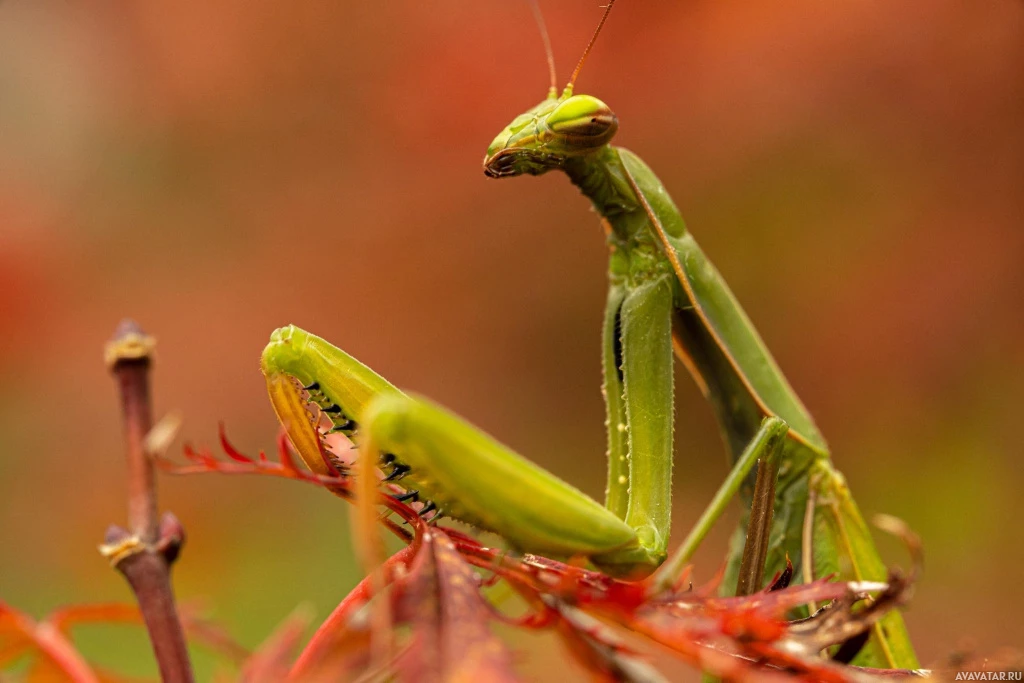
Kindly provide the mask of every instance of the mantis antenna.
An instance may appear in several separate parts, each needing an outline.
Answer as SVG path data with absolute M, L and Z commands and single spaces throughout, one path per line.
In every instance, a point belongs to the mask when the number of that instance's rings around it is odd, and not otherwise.
M 542 13 L 540 9 L 538 0 L 530 0 L 529 3 L 533 13 L 541 35 L 545 50 L 549 73 L 550 81 L 550 90 L 553 97 L 557 92 L 557 81 L 556 68 L 550 39 Z
M 605 11 L 590 41 L 586 47 L 570 78 L 569 82 L 566 87 L 566 92 L 571 93 L 578 76 L 605 23 L 614 4 L 615 0 L 610 0 L 605 7 Z

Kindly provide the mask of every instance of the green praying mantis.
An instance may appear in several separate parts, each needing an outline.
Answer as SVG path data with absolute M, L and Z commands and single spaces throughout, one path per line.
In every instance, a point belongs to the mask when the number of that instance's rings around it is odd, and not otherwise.
M 887 571 L 841 474 L 832 466 L 826 442 L 725 282 L 689 233 L 675 204 L 650 168 L 632 152 L 609 144 L 619 126 L 614 112 L 598 98 L 573 92 L 575 80 L 615 1 L 606 10 L 567 87 L 559 94 L 552 71 L 552 89 L 542 102 L 514 119 L 492 142 L 485 157 L 484 172 L 493 179 L 562 170 L 590 201 L 601 218 L 610 252 L 608 296 L 603 328 L 603 365 L 609 461 L 606 501 L 603 506 L 429 400 L 403 393 L 363 364 L 319 337 L 291 325 L 275 331 L 261 358 L 271 401 L 297 452 L 314 472 L 328 473 L 315 415 L 327 415 L 332 427 L 358 444 L 364 457 L 378 457 L 387 482 L 400 482 L 404 496 L 424 502 L 423 514 L 435 511 L 501 535 L 515 549 L 563 557 L 584 556 L 609 573 L 636 576 L 656 572 L 652 586 L 669 587 L 732 495 L 742 487 L 749 504 L 749 474 L 756 462 L 777 462 L 778 471 L 765 560 L 754 569 L 763 584 L 793 559 L 799 581 L 835 574 L 845 580 L 884 581 Z M 673 448 L 673 355 L 681 361 L 711 405 L 723 434 L 733 468 L 712 504 L 674 555 L 668 560 Z M 917 668 L 917 660 L 900 613 L 892 612 L 880 620 L 853 663 L 872 667 Z M 736 586 L 747 528 L 746 518 L 733 538 L 724 585 Z

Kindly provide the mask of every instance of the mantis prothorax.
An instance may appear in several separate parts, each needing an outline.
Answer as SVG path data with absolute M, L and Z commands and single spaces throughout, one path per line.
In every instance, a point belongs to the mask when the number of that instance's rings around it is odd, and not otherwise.
M 655 585 L 669 586 L 698 543 L 760 458 L 779 461 L 779 472 L 765 564 L 754 567 L 761 581 L 782 569 L 788 555 L 806 580 L 834 573 L 853 580 L 884 580 L 887 571 L 841 475 L 832 466 L 825 441 L 720 275 L 693 240 L 671 198 L 651 170 L 633 153 L 609 144 L 619 125 L 614 112 L 596 97 L 572 94 L 583 59 L 560 95 L 553 82 L 548 98 L 513 120 L 490 145 L 483 165 L 487 175 L 496 178 L 561 170 L 591 200 L 602 221 L 611 253 L 603 348 L 609 451 L 607 498 L 604 507 L 431 402 L 404 394 L 364 365 L 322 339 L 292 326 L 276 330 L 263 354 L 262 365 L 274 407 L 295 448 L 312 470 L 323 473 L 329 468 L 295 380 L 299 381 L 340 433 L 373 445 L 387 475 L 453 517 L 495 532 L 519 549 L 561 556 L 585 555 L 605 570 L 646 575 L 666 561 L 669 537 L 673 425 L 672 357 L 679 357 L 713 407 L 734 467 L 712 504 L 677 552 L 656 575 Z M 918 664 L 899 613 L 884 617 L 855 662 L 867 666 L 914 668 Z M 725 586 L 735 588 L 746 530 L 741 526 L 732 548 Z

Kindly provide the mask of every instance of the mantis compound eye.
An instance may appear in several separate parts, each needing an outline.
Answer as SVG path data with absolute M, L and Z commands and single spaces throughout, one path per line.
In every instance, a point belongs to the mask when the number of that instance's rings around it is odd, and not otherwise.
M 617 117 L 606 104 L 594 97 L 587 95 L 579 95 L 570 97 L 560 104 L 547 118 L 546 124 L 553 133 L 565 136 L 567 141 L 587 147 L 599 147 L 607 143 L 614 135 L 618 127 Z

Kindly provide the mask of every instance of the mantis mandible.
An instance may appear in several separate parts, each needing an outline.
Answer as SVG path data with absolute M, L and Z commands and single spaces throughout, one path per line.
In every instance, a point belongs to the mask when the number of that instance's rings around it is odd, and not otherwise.
M 658 569 L 653 586 L 669 587 L 709 528 L 759 460 L 778 460 L 779 472 L 765 563 L 754 568 L 762 582 L 782 569 L 788 555 L 805 581 L 836 572 L 845 580 L 885 580 L 886 569 L 840 473 L 832 466 L 826 443 L 728 287 L 689 234 L 677 208 L 653 172 L 633 152 L 609 144 L 619 125 L 614 112 L 596 97 L 573 94 L 575 80 L 612 7 L 611 1 L 566 88 L 559 95 L 553 75 L 549 97 L 513 120 L 490 145 L 483 165 L 487 176 L 498 178 L 560 170 L 590 199 L 601 218 L 610 250 L 609 289 L 603 333 L 603 363 L 609 450 L 608 482 L 605 507 L 428 400 L 405 394 L 358 361 L 322 339 L 293 326 L 275 330 L 261 360 L 272 403 L 297 452 L 312 470 L 325 474 L 330 468 L 314 415 L 325 414 L 335 430 L 356 441 L 364 457 L 379 457 L 387 482 L 401 482 L 403 497 L 424 500 L 423 515 L 440 508 L 446 515 L 497 533 L 518 549 L 560 556 L 586 556 L 607 572 L 642 575 Z M 680 359 L 714 409 L 733 465 L 717 496 L 677 552 L 668 560 L 673 444 L 673 355 Z M 865 666 L 917 668 L 917 661 L 900 614 L 891 613 L 881 620 L 854 662 Z M 724 585 L 734 587 L 739 576 L 746 522 L 735 536 Z M 319 406 L 311 420 L 310 402 Z

